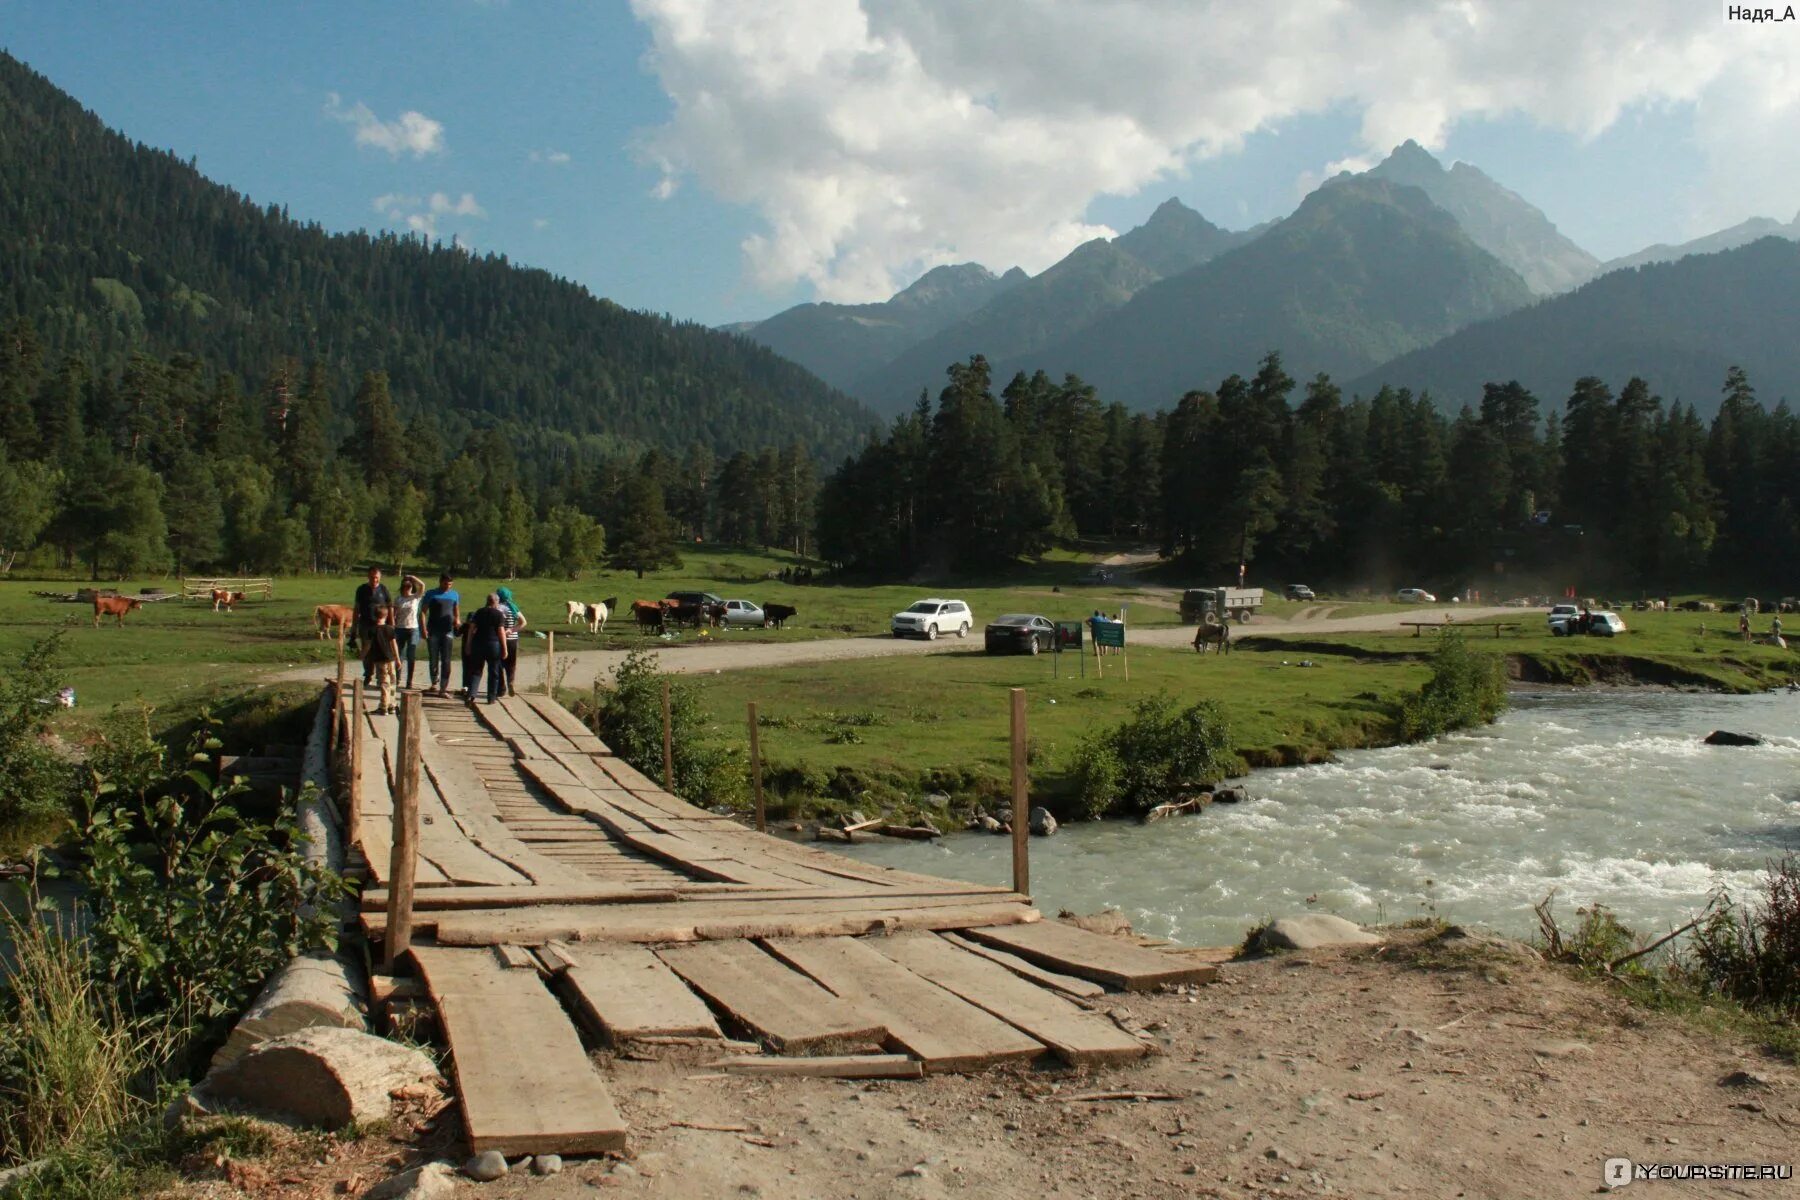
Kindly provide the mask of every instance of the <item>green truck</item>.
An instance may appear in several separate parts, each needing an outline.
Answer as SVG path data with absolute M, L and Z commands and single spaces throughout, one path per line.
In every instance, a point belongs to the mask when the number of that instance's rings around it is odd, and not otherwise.
M 1183 594 L 1180 607 L 1182 621 L 1189 624 L 1222 623 L 1228 618 L 1243 624 L 1263 605 L 1264 590 L 1260 588 L 1238 588 L 1221 586 L 1209 588 L 1189 588 Z

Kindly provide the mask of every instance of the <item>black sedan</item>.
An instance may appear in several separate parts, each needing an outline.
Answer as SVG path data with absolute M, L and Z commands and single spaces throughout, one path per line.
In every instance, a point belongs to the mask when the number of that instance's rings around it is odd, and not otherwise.
M 1043 616 L 1030 614 L 1007 614 L 999 617 L 985 627 L 985 648 L 987 653 L 1024 653 L 1034 655 L 1054 648 L 1055 626 Z

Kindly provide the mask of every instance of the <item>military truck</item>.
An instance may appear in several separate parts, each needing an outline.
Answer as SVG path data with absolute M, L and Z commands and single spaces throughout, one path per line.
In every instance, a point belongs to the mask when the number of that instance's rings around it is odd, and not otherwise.
M 1260 588 L 1238 588 L 1221 586 L 1209 588 L 1189 588 L 1183 594 L 1180 607 L 1180 615 L 1185 624 L 1222 623 L 1229 618 L 1243 624 L 1263 605 L 1264 590 Z

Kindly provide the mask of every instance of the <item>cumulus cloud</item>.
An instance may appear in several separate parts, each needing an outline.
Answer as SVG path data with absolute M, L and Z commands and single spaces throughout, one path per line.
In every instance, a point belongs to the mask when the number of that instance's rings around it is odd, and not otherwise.
M 355 144 L 381 150 L 396 158 L 406 155 L 416 158 L 443 153 L 445 147 L 443 124 L 415 110 L 405 111 L 392 121 L 381 121 L 363 101 L 346 107 L 336 92 L 329 94 L 324 110 L 328 116 L 353 127 Z
M 565 151 L 549 149 L 540 150 L 534 149 L 529 152 L 529 162 L 556 166 L 566 166 L 573 160 L 571 154 Z
M 1114 232 L 1083 219 L 1096 196 L 1133 194 L 1301 114 L 1347 109 L 1360 115 L 1359 144 L 1334 167 L 1373 160 L 1407 137 L 1438 149 L 1459 120 L 1513 116 L 1592 138 L 1633 109 L 1688 104 L 1719 183 L 1696 206 L 1786 212 L 1800 186 L 1800 39 L 1785 28 L 1726 26 L 1716 6 L 1687 0 L 1580 6 L 1563 0 L 1293 1 L 1277 5 L 1191 0 L 632 0 L 653 41 L 647 60 L 675 107 L 668 122 L 644 135 L 644 155 L 664 173 L 658 195 L 690 176 L 720 198 L 755 209 L 766 227 L 743 244 L 753 276 L 770 288 L 807 280 L 824 299 L 879 299 L 930 265 L 970 259 L 1040 270 L 1086 239 Z
M 488 215 L 471 192 L 464 192 L 456 199 L 441 190 L 425 197 L 395 193 L 384 194 L 373 201 L 373 207 L 389 224 L 433 237 L 437 237 L 440 219 L 447 217 L 483 219 Z

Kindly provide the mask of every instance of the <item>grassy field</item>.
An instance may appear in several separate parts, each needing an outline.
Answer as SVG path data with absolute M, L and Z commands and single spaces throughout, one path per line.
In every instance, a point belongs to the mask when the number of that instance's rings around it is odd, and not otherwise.
M 0 581 L 0 662 L 15 661 L 30 644 L 62 632 L 64 674 L 77 691 L 76 721 L 121 701 L 143 701 L 169 711 L 188 711 L 205 701 L 235 691 L 276 670 L 316 663 L 328 671 L 336 647 L 315 637 L 311 614 L 318 603 L 349 603 L 361 575 L 278 578 L 273 601 L 251 600 L 233 614 L 213 613 L 209 604 L 172 600 L 151 604 L 128 616 L 123 630 L 108 621 L 96 630 L 89 605 L 53 602 L 30 594 L 35 590 L 73 591 L 79 582 Z M 893 612 L 928 594 L 952 594 L 969 602 L 978 622 L 1007 611 L 1034 611 L 1054 617 L 1080 617 L 1099 607 L 1111 612 L 1128 603 L 1135 625 L 1173 624 L 1179 618 L 1164 590 L 1082 583 L 1096 556 L 1063 550 L 1036 563 L 1019 565 L 1010 581 L 977 581 L 975 587 L 944 584 L 863 586 L 784 583 L 769 577 L 799 561 L 791 556 L 700 546 L 686 552 L 684 566 L 645 577 L 611 574 L 581 581 L 464 579 L 457 584 L 463 596 L 477 598 L 506 581 L 535 629 L 557 629 L 559 643 L 570 648 L 626 648 L 646 642 L 628 620 L 615 620 L 598 637 L 566 622 L 565 600 L 655 599 L 680 589 L 710 590 L 725 597 L 791 604 L 800 611 L 784 630 L 732 631 L 731 639 L 779 642 L 883 633 Z M 128 596 L 150 586 L 179 590 L 178 579 L 131 579 L 112 585 Z M 544 641 L 527 637 L 521 653 L 541 654 Z
M 1762 644 L 1746 644 L 1737 633 L 1737 617 L 1734 613 L 1622 612 L 1628 632 L 1615 638 L 1553 637 L 1541 612 L 1521 612 L 1521 629 L 1494 639 L 1492 629 L 1473 624 L 1466 631 L 1474 648 L 1500 651 L 1520 660 L 1521 677 L 1529 681 L 1574 684 L 1611 683 L 1662 684 L 1747 693 L 1785 684 L 1800 674 L 1800 653 Z M 1431 630 L 1419 639 L 1407 632 L 1324 635 L 1304 643 L 1305 649 L 1375 658 L 1413 655 L 1429 651 Z M 1753 632 L 1759 637 L 1768 633 L 1770 617 L 1766 614 L 1753 619 Z M 1800 618 L 1789 616 L 1793 632 L 1800 633 Z M 1421 620 L 1435 619 L 1435 610 L 1421 612 Z M 1291 640 L 1284 643 L 1290 650 L 1302 645 Z M 1253 630 L 1248 644 L 1255 645 Z
M 1250 766 L 1318 761 L 1335 748 L 1382 744 L 1393 740 L 1393 697 L 1423 681 L 1427 670 L 1415 662 L 1371 662 L 1274 650 L 1221 656 L 1145 648 L 1130 652 L 1130 680 L 1125 680 L 1123 659 L 1108 658 L 1103 680 L 1088 657 L 1084 679 L 1073 656 L 987 656 L 979 651 L 725 673 L 698 681 L 719 744 L 742 749 L 747 740 L 746 701 L 758 701 L 763 752 L 777 787 L 879 808 L 902 805 L 907 797 L 938 788 L 960 799 L 1003 794 L 1008 768 L 1010 687 L 1027 689 L 1031 755 L 1038 787 L 1053 792 L 1063 763 L 1082 737 L 1122 721 L 1137 700 L 1163 691 L 1187 702 L 1210 697 L 1225 705 L 1239 752 Z

